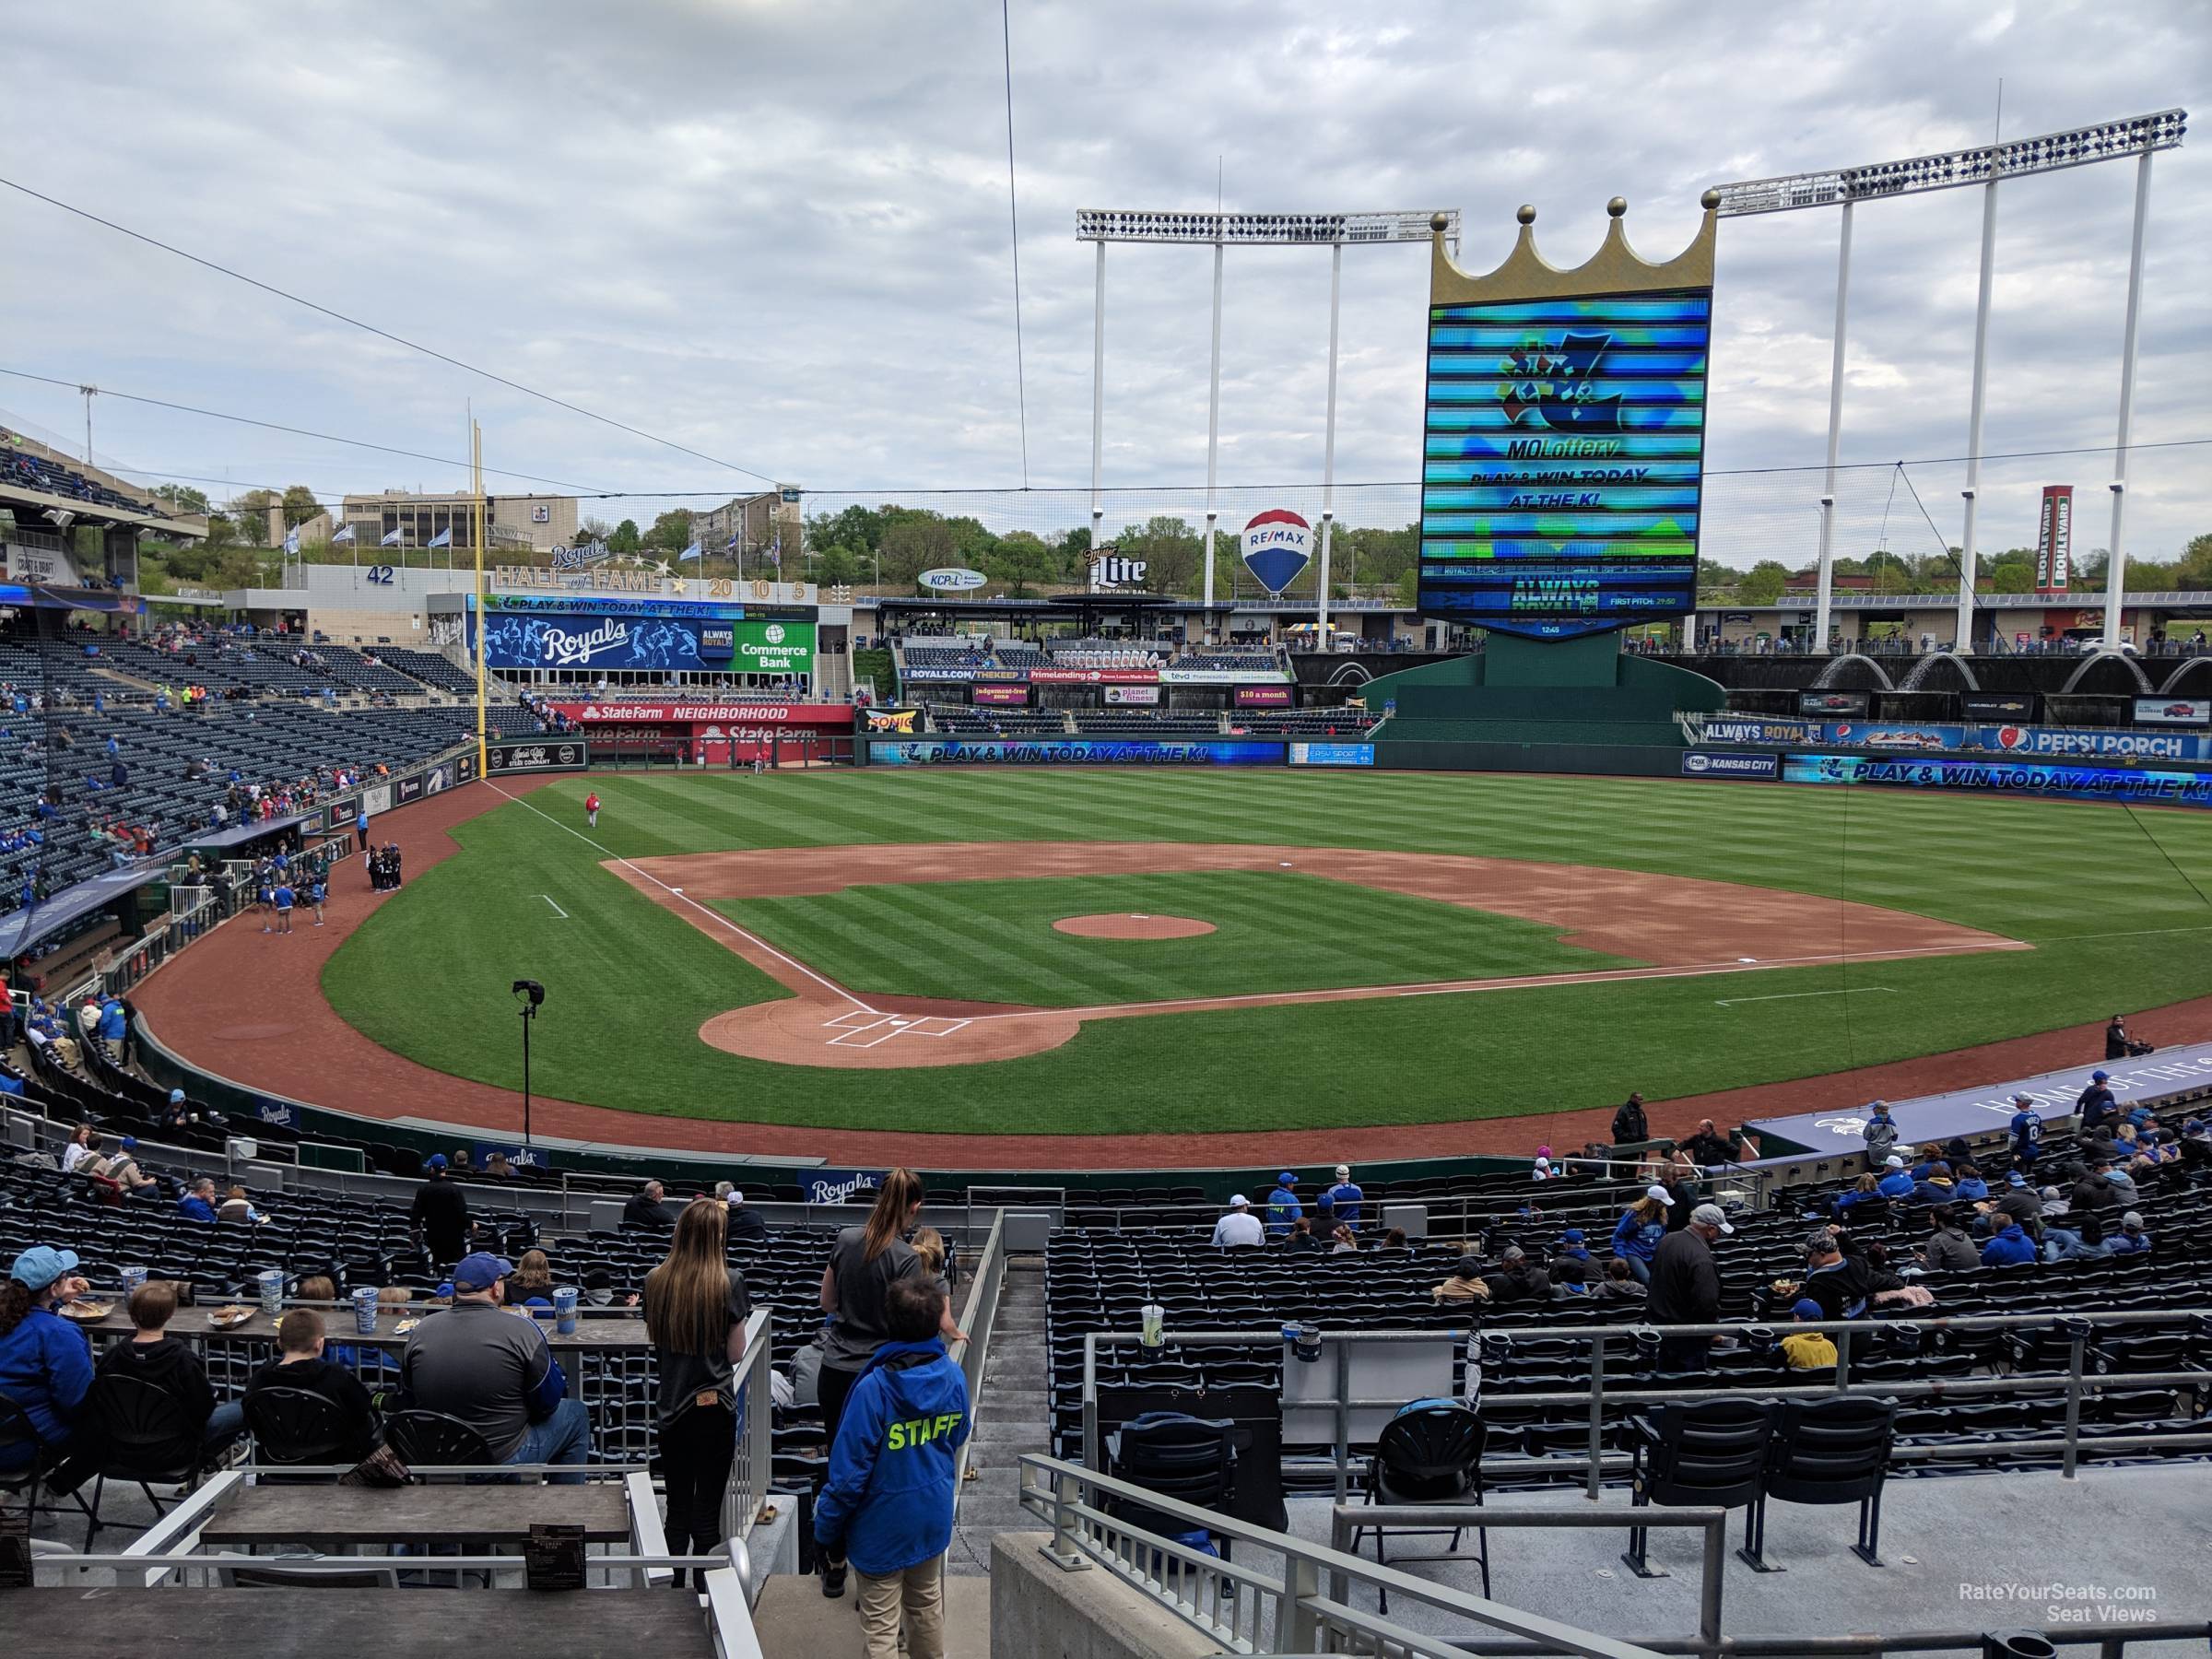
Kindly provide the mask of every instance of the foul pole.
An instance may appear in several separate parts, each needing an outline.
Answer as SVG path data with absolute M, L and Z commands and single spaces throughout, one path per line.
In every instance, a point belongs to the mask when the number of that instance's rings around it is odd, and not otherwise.
M 476 637 L 477 777 L 488 778 L 486 639 L 484 552 L 486 515 L 481 459 L 481 429 L 472 418 L 470 424 L 475 559 L 474 608 L 473 620 Z

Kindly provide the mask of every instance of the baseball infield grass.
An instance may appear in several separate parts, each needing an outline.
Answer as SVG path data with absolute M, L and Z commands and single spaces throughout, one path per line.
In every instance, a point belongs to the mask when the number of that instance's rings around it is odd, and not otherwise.
M 1559 929 L 1465 907 L 1290 872 L 1225 871 L 864 886 L 827 895 L 716 901 L 715 907 L 748 930 L 854 991 L 1064 1007 L 1455 979 L 1501 978 L 1641 966 L 1640 962 L 1558 943 Z M 1112 939 L 1070 936 L 1051 925 L 1064 917 L 1134 912 L 1213 923 L 1215 933 L 1176 939 Z
M 509 982 L 530 976 L 549 991 L 534 1041 L 533 1085 L 543 1095 L 647 1112 L 849 1127 L 981 1133 L 1202 1131 L 1431 1121 L 1611 1105 L 1630 1087 L 1659 1099 L 1896 1061 L 2212 993 L 2212 814 L 1880 791 L 1479 774 L 910 772 L 883 771 L 571 778 L 460 827 L 461 851 L 387 901 L 327 964 L 323 987 L 340 1013 L 375 1041 L 436 1069 L 512 1088 L 522 1081 Z M 854 1072 L 755 1062 L 707 1047 L 696 1034 L 709 1016 L 783 993 L 729 950 L 601 866 L 605 858 L 771 846 L 1036 840 L 1161 841 L 1347 846 L 1513 857 L 1731 880 L 1915 911 L 2030 941 L 2033 951 L 1444 996 L 1277 1006 L 1093 1022 L 1060 1050 L 989 1065 Z M 1067 1005 L 1124 999 L 1093 940 L 1067 940 L 1092 967 L 1041 959 L 1068 982 L 1029 982 L 1020 953 L 980 964 L 966 953 L 1015 918 L 1131 909 L 1201 916 L 1244 943 L 1216 971 L 1286 975 L 1282 985 L 1380 982 L 1369 972 L 1332 981 L 1329 951 L 1369 942 L 1316 927 L 1303 881 L 1288 876 L 1273 917 L 1218 875 L 1100 878 L 1101 893 L 1077 898 L 1092 877 L 1002 883 L 1006 901 L 970 924 L 902 935 L 899 973 L 926 972 L 937 995 Z M 782 947 L 863 988 L 862 958 L 891 946 L 837 929 L 947 889 L 894 886 L 812 900 L 739 902 Z M 1317 879 L 1353 918 L 1404 914 L 1419 934 L 1388 943 L 1420 961 L 1446 950 L 1560 953 L 1583 969 L 1607 965 L 1528 924 Z M 1171 966 L 1220 935 L 1135 944 Z M 1152 898 L 1151 882 L 1205 881 L 1201 899 Z M 606 801 L 597 830 L 584 841 L 581 799 L 593 787 Z

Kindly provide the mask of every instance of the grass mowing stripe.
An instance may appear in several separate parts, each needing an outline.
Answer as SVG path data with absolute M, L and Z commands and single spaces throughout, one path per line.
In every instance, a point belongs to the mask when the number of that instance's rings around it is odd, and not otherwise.
M 2123 814 L 2110 806 L 1853 792 L 1846 818 L 1836 793 L 1485 774 L 1292 775 L 862 771 L 747 778 L 597 773 L 553 785 L 544 809 L 581 828 L 581 793 L 594 786 L 607 802 L 596 840 L 625 857 L 718 846 L 842 844 L 866 840 L 1110 839 L 1314 843 L 1518 856 L 1707 877 L 1888 903 L 2042 943 L 2036 951 L 1881 966 L 1897 994 L 1843 1022 L 1841 997 L 1716 1007 L 1710 979 L 1267 1009 L 1093 1023 L 1067 1048 L 1018 1062 L 874 1077 L 747 1062 L 703 1048 L 694 1033 L 706 1017 L 776 992 L 724 946 L 636 895 L 576 839 L 511 806 L 461 827 L 462 853 L 388 900 L 325 971 L 334 1003 L 380 1041 L 441 1068 L 512 1087 L 520 1079 L 510 1009 L 483 987 L 528 971 L 591 1018 L 543 1022 L 539 1087 L 568 1097 L 642 1111 L 954 1130 L 1247 1128 L 1273 1124 L 1389 1122 L 1612 1103 L 1625 1086 L 1677 1093 L 1901 1058 L 2212 993 L 2206 934 L 2175 925 L 2212 915 L 2183 873 L 2212 892 L 2212 815 Z M 1256 912 L 1238 903 L 1229 920 L 1266 928 L 1267 954 L 1302 969 L 1324 952 L 1410 950 L 1428 969 L 1441 931 L 1424 923 L 1333 939 L 1312 904 Z M 1759 975 L 1763 994 L 1865 982 L 1867 971 L 1801 969 Z M 974 968 L 959 958 L 958 995 L 973 995 Z M 1524 1085 L 1532 1054 L 1544 1057 L 1541 1091 Z M 576 920 L 560 924 L 535 895 L 549 892 Z

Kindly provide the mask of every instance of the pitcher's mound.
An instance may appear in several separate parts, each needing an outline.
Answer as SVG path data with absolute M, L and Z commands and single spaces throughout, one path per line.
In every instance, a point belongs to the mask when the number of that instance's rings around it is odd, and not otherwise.
M 1214 924 L 1193 918 L 1139 913 L 1100 913 L 1059 919 L 1052 924 L 1053 930 L 1078 936 L 1114 939 L 1170 939 L 1201 935 L 1217 931 Z

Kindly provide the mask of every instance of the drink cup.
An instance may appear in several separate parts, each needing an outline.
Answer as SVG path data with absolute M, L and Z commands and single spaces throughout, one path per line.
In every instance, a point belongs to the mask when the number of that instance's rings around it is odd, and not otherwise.
M 1163 1345 L 1165 1307 L 1155 1302 L 1142 1304 L 1140 1340 L 1146 1347 L 1156 1348 Z
M 280 1315 L 283 1306 L 285 1274 L 281 1269 L 269 1269 L 259 1272 L 255 1277 L 262 1312 L 272 1316 Z
M 552 1295 L 557 1329 L 561 1335 L 573 1335 L 577 1328 L 577 1312 L 579 1300 L 579 1291 L 575 1287 L 556 1287 Z
M 149 1278 L 149 1269 L 143 1265 L 125 1265 L 120 1268 L 120 1276 L 123 1296 L 126 1302 L 131 1295 Z
M 377 1287 L 362 1287 L 355 1289 L 352 1295 L 353 1309 L 357 1333 L 364 1335 L 372 1335 L 376 1327 L 379 1303 Z
M 1294 1347 L 1296 1357 L 1302 1364 L 1318 1362 L 1322 1353 L 1321 1328 L 1315 1324 L 1307 1321 L 1297 1325 Z

